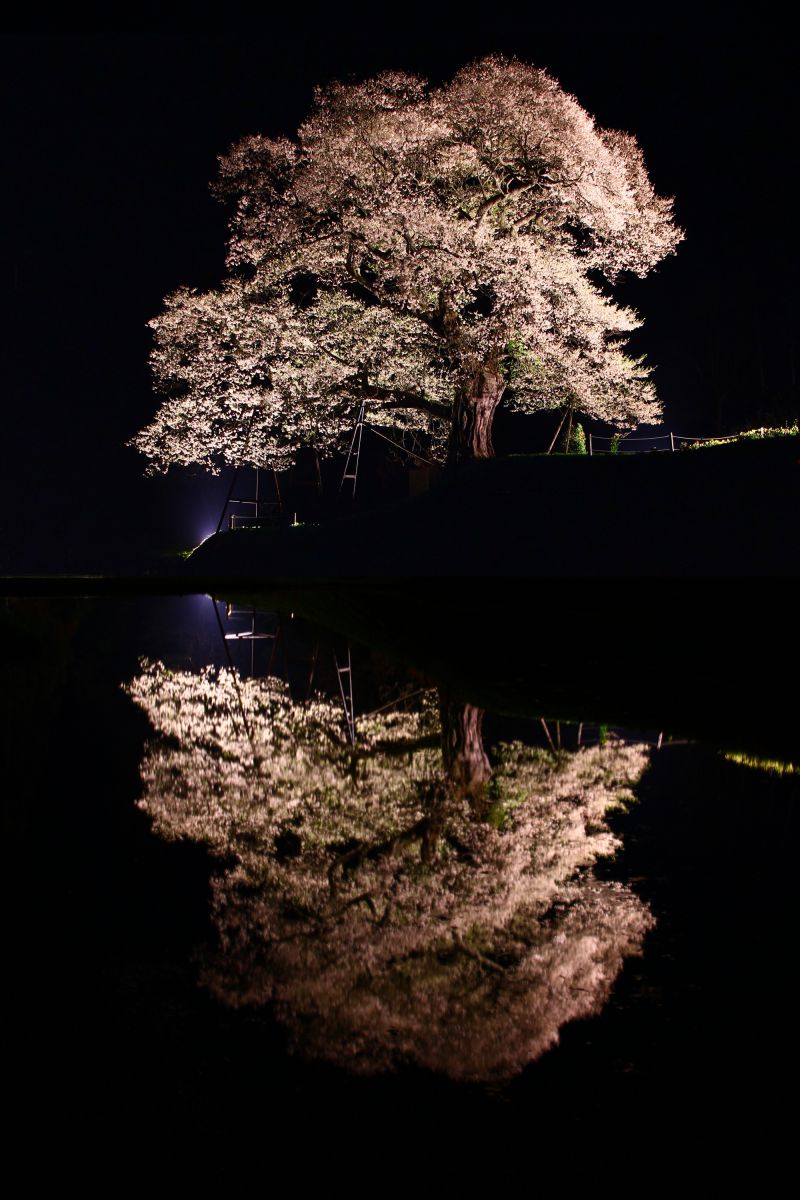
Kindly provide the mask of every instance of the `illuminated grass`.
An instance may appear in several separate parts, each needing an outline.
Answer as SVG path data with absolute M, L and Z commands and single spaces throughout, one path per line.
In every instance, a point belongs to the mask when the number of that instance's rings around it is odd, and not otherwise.
M 785 775 L 800 773 L 800 769 L 792 762 L 773 759 L 768 759 L 736 752 L 724 752 L 725 759 L 751 768 L 766 771 L 774 774 Z
M 752 441 L 798 435 L 800 428 L 797 423 L 789 427 L 771 428 L 757 428 L 739 432 L 734 438 L 723 438 L 685 443 L 682 448 L 693 450 L 702 449 L 714 446 L 730 446 L 745 441 Z

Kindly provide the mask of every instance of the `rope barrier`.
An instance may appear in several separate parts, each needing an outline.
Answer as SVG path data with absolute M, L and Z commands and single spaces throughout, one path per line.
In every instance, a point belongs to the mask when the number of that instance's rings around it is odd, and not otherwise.
M 622 445 L 623 442 L 665 440 L 669 440 L 670 435 L 656 435 L 646 438 L 629 438 L 622 435 L 600 435 L 592 434 L 593 441 L 602 440 L 613 441 L 616 437 Z
M 378 431 L 375 427 L 365 423 L 367 429 L 390 444 L 401 450 L 405 454 L 416 459 L 419 461 L 432 466 L 436 464 L 411 450 Z
M 673 438 L 697 442 L 702 441 L 711 441 L 734 440 L 740 435 L 700 436 L 681 435 L 675 434 L 658 435 L 642 438 L 629 438 L 622 435 L 602 435 L 592 434 L 593 441 L 605 440 L 612 441 L 618 436 L 619 444 L 634 442 L 648 442 Z
M 686 435 L 679 435 L 675 434 L 674 437 L 681 440 L 698 441 L 712 441 L 735 440 L 737 439 L 739 435 L 731 435 L 709 436 L 697 437 Z
M 428 689 L 421 688 L 399 697 L 380 707 L 362 715 L 362 720 L 382 713 L 397 705 L 405 702 L 421 694 Z

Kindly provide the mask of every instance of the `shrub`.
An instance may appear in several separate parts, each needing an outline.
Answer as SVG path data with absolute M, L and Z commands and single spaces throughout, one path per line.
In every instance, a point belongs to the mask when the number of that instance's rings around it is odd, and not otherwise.
M 572 432 L 570 440 L 569 452 L 577 454 L 587 454 L 587 446 L 585 433 L 581 424 L 576 422 L 573 426 Z

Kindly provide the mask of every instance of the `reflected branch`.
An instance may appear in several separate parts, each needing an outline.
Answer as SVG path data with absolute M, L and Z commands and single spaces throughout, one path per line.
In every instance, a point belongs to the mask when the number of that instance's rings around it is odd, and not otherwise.
M 426 690 L 406 710 L 375 713 L 361 721 L 357 752 L 342 739 L 340 703 L 318 695 L 298 704 L 280 679 L 238 679 L 232 671 L 171 672 L 159 663 L 145 663 L 126 691 L 147 714 L 155 731 L 142 761 L 142 807 L 160 837 L 204 842 L 217 858 L 211 893 L 216 940 L 204 953 L 201 982 L 218 1001 L 231 1006 L 271 1005 L 300 1051 L 358 1072 L 377 1072 L 411 1061 L 456 1079 L 503 1079 L 515 1074 L 556 1042 L 563 1023 L 599 1012 L 627 955 L 638 953 L 653 917 L 630 889 L 595 877 L 593 863 L 620 845 L 605 819 L 610 808 L 629 802 L 648 760 L 647 747 L 616 742 L 553 754 L 516 741 L 485 750 L 481 710 Z M 235 715 L 240 702 L 252 735 L 244 736 Z

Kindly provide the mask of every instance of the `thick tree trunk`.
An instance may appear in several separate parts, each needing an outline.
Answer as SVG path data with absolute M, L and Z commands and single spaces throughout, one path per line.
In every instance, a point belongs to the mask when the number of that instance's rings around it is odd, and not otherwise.
M 495 412 L 505 389 L 505 381 L 497 372 L 487 367 L 482 367 L 458 389 L 453 410 L 448 459 L 451 464 L 478 458 L 493 457 L 492 426 Z

